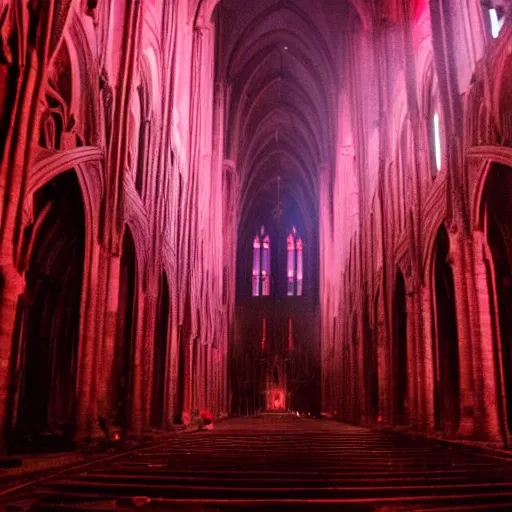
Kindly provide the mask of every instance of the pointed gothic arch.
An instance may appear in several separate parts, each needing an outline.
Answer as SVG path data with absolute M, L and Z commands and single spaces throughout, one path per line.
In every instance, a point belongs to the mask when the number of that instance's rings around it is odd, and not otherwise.
M 117 341 L 114 354 L 114 366 L 112 376 L 112 405 L 117 422 L 125 429 L 130 428 L 131 418 L 133 379 L 133 368 L 136 337 L 138 294 L 138 283 L 137 256 L 134 239 L 128 226 L 126 226 L 123 237 L 120 263 L 117 323 Z
M 487 264 L 488 279 L 490 294 L 490 306 L 493 325 L 494 350 L 497 356 L 496 361 L 496 369 L 497 379 L 502 390 L 503 402 L 502 409 L 503 422 L 508 432 L 512 432 L 512 281 L 512 207 L 512 168 L 501 164 L 491 164 L 482 195 L 482 225 L 491 256 Z
M 15 344 L 12 361 L 14 370 L 18 376 L 13 395 L 9 397 L 11 418 L 10 425 L 14 451 L 24 445 L 16 443 L 29 436 L 35 443 L 33 450 L 38 450 L 37 441 L 43 432 L 53 430 L 61 440 L 58 446 L 62 449 L 71 442 L 75 426 L 76 384 L 81 322 L 82 287 L 86 245 L 86 230 L 85 211 L 80 184 L 74 171 L 67 171 L 55 177 L 35 192 L 33 197 L 34 217 L 25 273 L 26 289 L 19 301 L 15 323 Z
M 454 435 L 459 425 L 460 419 L 460 394 L 459 345 L 457 324 L 455 288 L 452 268 L 449 261 L 450 245 L 448 234 L 443 224 L 439 229 L 434 250 L 432 274 L 434 297 L 434 316 L 432 324 L 434 332 L 433 338 L 434 366 L 434 421 L 436 429 L 442 429 L 449 435 Z
M 394 314 L 393 318 L 394 344 L 393 356 L 394 382 L 394 403 L 395 423 L 400 425 L 407 424 L 408 420 L 408 412 L 407 408 L 408 394 L 408 368 L 407 361 L 408 357 L 407 334 L 406 286 L 402 272 L 398 269 L 395 277 L 394 298 Z
M 153 427 L 160 428 L 165 426 L 166 399 L 167 381 L 167 373 L 166 369 L 169 363 L 169 343 L 168 343 L 170 328 L 170 301 L 169 286 L 166 272 L 162 271 L 159 284 L 157 305 L 157 309 L 153 355 L 152 402 L 151 412 L 152 414 L 151 422 Z

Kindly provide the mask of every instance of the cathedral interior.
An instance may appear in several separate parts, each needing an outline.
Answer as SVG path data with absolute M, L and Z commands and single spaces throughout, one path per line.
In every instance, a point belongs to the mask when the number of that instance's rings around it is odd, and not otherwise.
M 512 239 L 512 1 L 506 0 L 0 0 L 0 480 L 14 481 L 3 465 L 57 453 L 75 453 L 102 440 L 113 445 L 153 438 L 145 455 L 127 455 L 103 473 L 54 482 L 43 507 L 80 506 L 78 496 L 113 500 L 118 510 L 128 497 L 146 497 L 136 505 L 158 511 L 193 502 L 238 506 L 345 505 L 363 503 L 371 510 L 477 510 L 512 509 Z M 315 480 L 316 471 L 333 471 L 333 485 Z M 254 475 L 233 483 L 225 475 L 246 472 Z M 162 463 L 167 469 L 156 474 L 153 466 Z M 134 489 L 137 478 L 148 487 Z

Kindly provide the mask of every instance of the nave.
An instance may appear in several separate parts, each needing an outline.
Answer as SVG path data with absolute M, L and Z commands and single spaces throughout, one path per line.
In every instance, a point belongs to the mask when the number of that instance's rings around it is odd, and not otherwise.
M 512 510 L 512 458 L 476 450 L 464 445 L 413 438 L 396 432 L 374 431 L 327 420 L 300 418 L 290 415 L 267 414 L 250 418 L 236 418 L 217 423 L 213 431 L 181 432 L 165 443 L 134 451 L 121 457 L 98 463 L 84 470 L 73 471 L 2 499 L 8 511 L 30 506 L 30 510 L 214 510 L 303 510 L 414 511 L 447 510 L 453 511 Z

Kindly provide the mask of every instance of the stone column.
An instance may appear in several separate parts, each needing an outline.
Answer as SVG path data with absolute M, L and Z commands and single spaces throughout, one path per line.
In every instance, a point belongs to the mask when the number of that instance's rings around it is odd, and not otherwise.
M 166 397 L 166 426 L 171 427 L 179 418 L 175 418 L 179 404 L 180 397 L 178 396 L 179 390 L 179 360 L 180 356 L 179 345 L 179 331 L 177 322 L 174 314 L 173 316 L 174 320 L 171 325 L 169 339 L 169 347 L 166 364 L 167 368 L 166 391 L 165 395 Z
M 76 386 L 76 425 L 75 436 L 77 440 L 87 437 L 96 437 L 100 435 L 98 416 L 104 414 L 104 408 L 99 399 L 100 396 L 105 397 L 105 392 L 110 383 L 109 374 L 102 371 L 105 357 L 109 358 L 107 354 L 99 349 L 103 338 L 103 328 L 107 313 L 104 301 L 100 299 L 106 295 L 105 282 L 107 278 L 110 259 L 101 246 L 97 241 L 97 232 L 89 233 L 89 238 L 92 242 L 92 248 L 88 243 L 88 253 L 85 258 L 82 291 L 82 304 L 80 318 L 80 331 Z
M 153 373 L 154 365 L 154 345 L 156 341 L 156 321 L 158 313 L 157 308 L 158 299 L 157 280 L 155 276 L 150 291 L 145 295 L 144 308 L 144 324 L 141 343 L 142 343 L 142 367 L 143 371 L 142 375 L 141 404 L 141 408 L 142 424 L 143 428 L 148 428 L 151 423 L 151 410 L 153 395 L 153 381 L 154 377 Z
M 132 362 L 131 405 L 130 409 L 131 413 L 130 424 L 130 430 L 137 435 L 141 434 L 144 426 L 145 416 L 145 410 L 143 401 L 144 391 L 145 349 L 145 345 L 144 341 L 145 337 L 144 328 L 146 312 L 145 304 L 146 300 L 146 294 L 141 285 L 139 277 L 137 287 L 137 301 L 135 307 L 136 315 L 135 319 L 136 325 L 136 329 L 133 342 L 134 352 Z
M 407 373 L 406 416 L 408 424 L 416 426 L 418 418 L 417 415 L 417 403 L 418 373 L 418 357 L 417 344 L 418 342 L 416 328 L 417 324 L 416 320 L 416 307 L 417 303 L 416 292 L 408 290 L 406 294 L 406 303 L 407 325 L 406 329 L 407 349 Z
M 392 420 L 390 415 L 389 392 L 389 387 L 388 368 L 387 361 L 389 361 L 389 342 L 386 336 L 386 330 L 382 300 L 381 295 L 381 291 L 376 306 L 376 327 L 378 367 L 379 385 L 379 414 L 382 419 L 382 423 L 387 425 L 391 424 Z
M 96 368 L 98 381 L 97 390 L 97 398 L 100 415 L 110 418 L 116 415 L 117 404 L 115 402 L 116 393 L 112 388 L 115 384 L 113 378 L 113 373 L 115 348 L 119 338 L 118 327 L 118 309 L 120 274 L 120 256 L 109 255 L 109 251 L 102 246 L 100 254 L 101 276 L 101 286 L 99 291 L 101 298 L 98 305 L 103 309 L 104 319 L 101 341 L 98 345 L 98 363 Z
M 422 319 L 421 327 L 422 337 L 420 360 L 421 369 L 420 372 L 421 385 L 420 394 L 421 409 L 420 414 L 420 429 L 431 433 L 435 428 L 434 407 L 434 390 L 435 386 L 434 377 L 434 361 L 432 331 L 432 295 L 431 284 L 421 287 L 419 308 Z
M 470 438 L 474 436 L 476 427 L 475 420 L 475 394 L 473 341 L 472 324 L 469 312 L 470 292 L 470 286 L 468 286 L 468 273 L 465 242 L 459 235 L 451 235 L 450 240 L 450 258 L 452 266 L 454 282 L 458 337 L 459 341 L 459 364 L 460 386 L 460 424 L 456 435 L 461 438 Z
M 499 328 L 498 306 L 495 288 L 492 256 L 483 232 L 479 231 L 474 231 L 472 236 L 473 240 L 473 276 L 474 284 L 472 296 L 472 303 L 475 310 L 475 318 L 473 322 L 474 346 L 474 357 L 478 364 L 476 371 L 478 375 L 479 398 L 478 423 L 479 437 L 495 441 L 501 441 L 508 446 L 509 438 L 507 423 L 505 394 L 501 355 L 501 338 Z M 494 312 L 491 306 L 492 302 L 495 306 Z
M 0 277 L 1 281 L 0 286 L 1 297 L 0 318 L 0 433 L 0 453 L 4 453 L 6 449 L 6 441 L 4 437 L 6 423 L 7 407 L 10 399 L 12 385 L 16 377 L 12 375 L 10 365 L 11 361 L 12 347 L 19 299 L 25 287 L 25 281 L 11 265 L 3 265 L 0 269 L 1 274 Z

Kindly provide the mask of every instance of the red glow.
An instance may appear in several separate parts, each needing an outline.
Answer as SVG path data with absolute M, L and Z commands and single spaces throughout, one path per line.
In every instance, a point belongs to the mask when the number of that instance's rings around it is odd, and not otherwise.
M 284 411 L 286 407 L 286 394 L 284 390 L 280 388 L 272 388 L 267 391 L 267 410 L 272 411 Z
M 512 76 L 508 0 L 459 2 L 461 9 L 441 10 L 428 0 L 323 2 L 217 0 L 125 2 L 39 2 L 36 15 L 31 1 L 0 0 L 2 44 L 0 85 L 0 452 L 15 451 L 11 439 L 32 445 L 41 434 L 80 440 L 94 439 L 100 418 L 105 443 L 120 444 L 151 429 L 172 429 L 172 423 L 193 424 L 196 410 L 204 423 L 232 414 L 249 416 L 264 410 L 320 415 L 379 429 L 394 427 L 509 446 L 512 429 L 512 150 Z M 38 33 L 27 30 L 32 14 Z M 500 39 L 492 41 L 504 21 Z
M 212 413 L 211 412 L 206 410 L 202 410 L 201 412 L 200 410 L 200 417 L 211 422 L 213 419 Z

